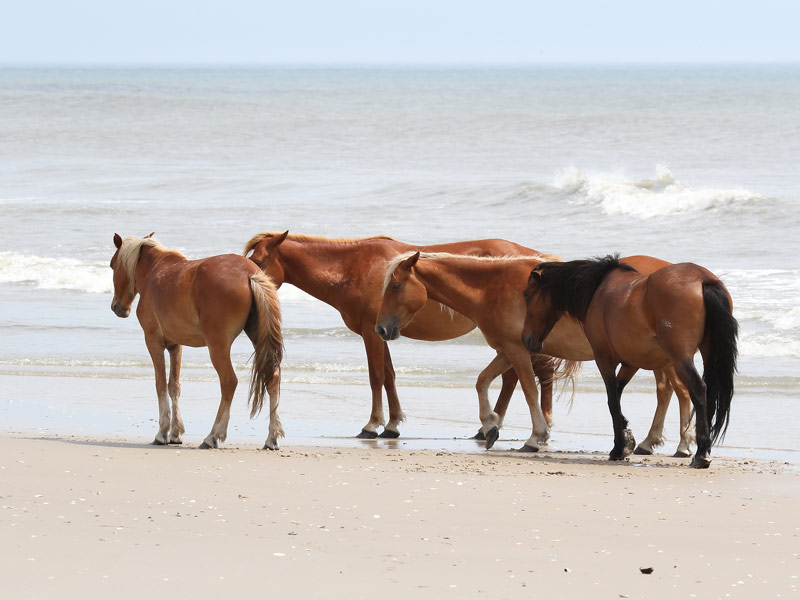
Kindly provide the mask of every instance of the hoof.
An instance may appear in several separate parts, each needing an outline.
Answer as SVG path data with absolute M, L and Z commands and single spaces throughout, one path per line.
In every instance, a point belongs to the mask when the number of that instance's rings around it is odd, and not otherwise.
M 673 455 L 673 457 L 678 458 L 689 458 L 693 455 L 692 454 L 691 452 L 681 451 L 676 451 Z
M 497 426 L 494 426 L 489 432 L 485 434 L 486 441 L 485 446 L 486 450 L 488 450 L 492 447 L 499 437 L 499 430 Z
M 151 444 L 151 445 L 160 446 L 168 445 L 163 441 L 162 441 L 157 438 L 156 439 L 155 438 Z
M 702 469 L 709 468 L 711 462 L 711 458 L 700 458 L 696 454 L 691 463 L 691 467 L 698 469 Z
M 362 430 L 356 437 L 356 439 L 374 439 L 378 437 L 378 433 L 369 431 L 362 429 Z
M 169 443 L 171 445 L 182 445 L 182 440 L 170 440 Z
M 648 455 L 648 456 L 653 454 L 652 450 L 645 448 L 640 445 L 634 449 L 633 454 L 638 455 Z
M 615 448 L 610 452 L 609 456 L 609 460 L 614 461 L 620 461 L 626 458 L 624 451 Z
M 379 435 L 378 436 L 379 438 L 394 439 L 399 438 L 400 436 L 399 432 L 387 429 L 383 429 L 385 430 Z
M 199 447 L 201 449 L 210 449 L 214 447 L 210 445 L 205 441 L 201 443 Z
M 263 447 L 262 449 L 265 450 L 275 451 L 279 450 L 279 446 L 276 444 L 270 444 L 268 441 Z
M 479 440 L 481 441 L 486 439 L 486 438 L 482 430 L 483 429 L 479 429 L 477 433 L 469 439 Z
M 525 444 L 520 449 L 519 447 L 518 452 L 527 453 L 535 453 L 539 451 L 539 448 Z
M 625 456 L 629 455 L 634 452 L 636 445 L 635 439 L 630 429 L 624 429 L 625 442 L 623 452 Z

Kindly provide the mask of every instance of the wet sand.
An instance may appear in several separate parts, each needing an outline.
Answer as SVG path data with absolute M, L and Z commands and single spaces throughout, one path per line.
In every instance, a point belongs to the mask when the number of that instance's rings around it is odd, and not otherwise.
M 379 442 L 360 447 L 287 447 L 277 452 L 258 451 L 248 444 L 228 443 L 223 450 L 202 451 L 192 446 L 155 447 L 132 441 L 84 437 L 36 438 L 0 435 L 0 567 L 5 595 L 27 597 L 118 597 L 283 594 L 299 598 L 334 597 L 519 598 L 560 596 L 574 598 L 722 598 L 787 597 L 797 594 L 800 572 L 800 475 L 792 464 L 716 457 L 709 471 L 691 470 L 683 460 L 660 457 L 634 457 L 623 463 L 609 463 L 602 454 L 545 452 L 538 455 L 420 450 Z

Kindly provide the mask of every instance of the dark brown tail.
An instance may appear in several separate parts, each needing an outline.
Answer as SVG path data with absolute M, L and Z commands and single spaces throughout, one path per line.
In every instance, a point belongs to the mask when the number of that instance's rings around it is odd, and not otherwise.
M 734 393 L 734 374 L 736 373 L 738 352 L 737 346 L 738 324 L 732 313 L 728 295 L 724 285 L 718 280 L 703 282 L 703 294 L 706 311 L 706 334 L 710 343 L 709 355 L 705 363 L 703 378 L 706 384 L 706 394 L 712 444 L 723 438 L 728 425 L 731 401 Z
M 281 327 L 281 313 L 276 289 L 269 277 L 262 273 L 257 273 L 250 276 L 250 282 L 257 319 L 257 338 L 254 344 L 255 349 L 252 368 L 251 382 L 248 401 L 251 407 L 251 418 L 257 416 L 260 412 L 267 394 L 267 389 L 280 365 L 283 357 L 283 343 Z

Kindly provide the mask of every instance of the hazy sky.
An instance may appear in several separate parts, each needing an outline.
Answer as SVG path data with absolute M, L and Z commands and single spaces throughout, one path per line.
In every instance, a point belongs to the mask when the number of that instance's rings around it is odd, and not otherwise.
M 633 62 L 800 61 L 800 1 L 608 0 L 483 0 L 280 0 L 17 0 L 0 0 L 0 63 L 450 63 Z

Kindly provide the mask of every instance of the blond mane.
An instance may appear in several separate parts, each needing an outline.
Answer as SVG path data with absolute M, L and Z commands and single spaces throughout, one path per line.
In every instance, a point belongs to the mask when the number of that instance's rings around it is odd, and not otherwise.
M 420 259 L 461 259 L 469 261 L 482 262 L 506 262 L 535 259 L 544 262 L 557 262 L 561 261 L 560 257 L 551 254 L 541 253 L 534 255 L 474 256 L 476 255 L 464 255 L 440 252 L 420 252 Z M 397 256 L 387 261 L 382 290 L 384 294 L 393 275 L 400 263 L 414 255 L 417 251 L 408 251 Z
M 290 233 L 287 239 L 300 242 L 309 242 L 328 243 L 332 245 L 339 244 L 354 243 L 375 240 L 387 240 L 396 241 L 391 237 L 382 235 L 360 238 L 331 238 L 302 234 L 296 234 Z M 262 232 L 255 235 L 244 244 L 243 256 L 247 256 L 259 243 L 265 239 L 280 236 L 284 232 Z
M 128 280 L 129 292 L 133 295 L 135 286 L 135 273 L 142 247 L 146 246 L 154 248 L 166 253 L 172 253 L 183 257 L 184 255 L 176 250 L 167 248 L 156 239 L 152 237 L 140 238 L 130 236 L 123 239 L 117 258 L 118 262 L 118 268 L 123 270 Z

